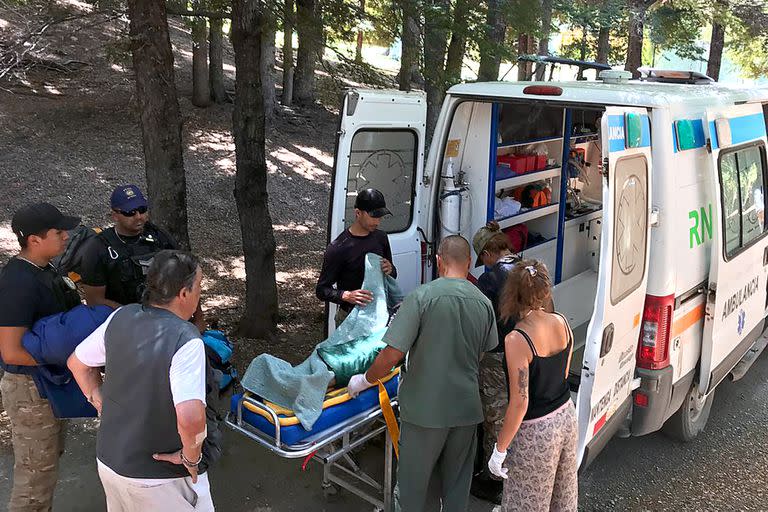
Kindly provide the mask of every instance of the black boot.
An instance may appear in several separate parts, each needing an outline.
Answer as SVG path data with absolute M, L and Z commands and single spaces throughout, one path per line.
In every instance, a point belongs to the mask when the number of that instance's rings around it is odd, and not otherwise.
M 492 479 L 485 474 L 482 474 L 475 477 L 472 482 L 470 493 L 477 498 L 499 505 L 501 504 L 503 485 L 502 481 Z

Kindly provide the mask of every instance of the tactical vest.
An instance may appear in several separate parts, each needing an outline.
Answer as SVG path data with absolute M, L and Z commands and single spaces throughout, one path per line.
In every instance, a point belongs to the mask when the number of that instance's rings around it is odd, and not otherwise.
M 113 228 L 107 229 L 96 235 L 107 247 L 107 257 L 106 262 L 108 270 L 105 297 L 120 304 L 128 304 L 140 302 L 145 285 L 147 270 L 155 254 L 164 249 L 171 249 L 172 245 L 166 236 L 152 224 L 147 223 L 143 233 L 134 244 L 127 244 L 122 241 Z

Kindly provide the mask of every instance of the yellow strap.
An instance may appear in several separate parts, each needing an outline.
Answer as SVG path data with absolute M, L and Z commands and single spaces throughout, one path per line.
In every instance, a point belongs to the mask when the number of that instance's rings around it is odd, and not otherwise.
M 393 443 L 393 446 L 396 458 L 399 460 L 399 434 L 400 436 L 399 426 L 393 410 L 391 404 L 389 396 L 385 387 L 381 380 L 378 381 L 379 397 L 379 401 L 388 431 Z

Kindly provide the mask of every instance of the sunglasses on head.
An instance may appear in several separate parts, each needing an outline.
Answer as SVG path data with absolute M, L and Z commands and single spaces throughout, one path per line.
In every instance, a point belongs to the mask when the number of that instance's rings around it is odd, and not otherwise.
M 128 217 L 132 217 L 136 215 L 137 213 L 140 214 L 145 214 L 148 210 L 147 206 L 142 206 L 129 211 L 118 210 L 114 210 L 123 216 Z

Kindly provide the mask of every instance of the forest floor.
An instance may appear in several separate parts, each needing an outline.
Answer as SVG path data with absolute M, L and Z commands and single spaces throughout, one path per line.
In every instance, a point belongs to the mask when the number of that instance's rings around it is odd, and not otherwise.
M 59 72 L 50 67 L 29 69 L 22 82 L 0 84 L 0 182 L 5 185 L 0 204 L 0 265 L 16 252 L 18 247 L 9 226 L 13 210 L 30 201 L 49 201 L 69 213 L 81 216 L 87 226 L 108 226 L 109 194 L 117 184 L 136 183 L 146 191 L 142 144 L 130 58 L 123 48 L 127 29 L 125 20 L 98 15 L 50 26 L 45 35 L 46 57 L 57 63 L 75 63 L 73 72 Z M 238 367 L 246 366 L 255 355 L 266 351 L 293 362 L 302 360 L 322 337 L 324 305 L 313 296 L 326 241 L 326 226 L 338 106 L 344 87 L 360 84 L 340 76 L 354 76 L 354 68 L 327 60 L 317 74 L 318 104 L 300 109 L 276 106 L 274 118 L 267 126 L 267 157 L 269 169 L 269 204 L 277 243 L 276 264 L 280 311 L 279 332 L 276 342 L 236 338 Z M 193 250 L 202 259 L 205 273 L 203 303 L 206 314 L 217 318 L 223 330 L 232 334 L 244 309 L 245 276 L 238 217 L 233 194 L 235 166 L 231 103 L 198 109 L 190 103 L 192 46 L 189 31 L 178 16 L 170 19 L 171 38 L 174 50 L 177 87 L 182 116 L 190 237 Z M 28 11 L 0 9 L 0 35 L 34 24 Z M 234 90 L 234 57 L 228 41 L 225 48 L 226 88 Z M 83 3 L 59 4 L 70 13 L 83 12 Z M 276 84 L 281 84 L 282 68 L 276 67 Z M 375 72 L 379 80 L 389 80 L 384 72 Z

